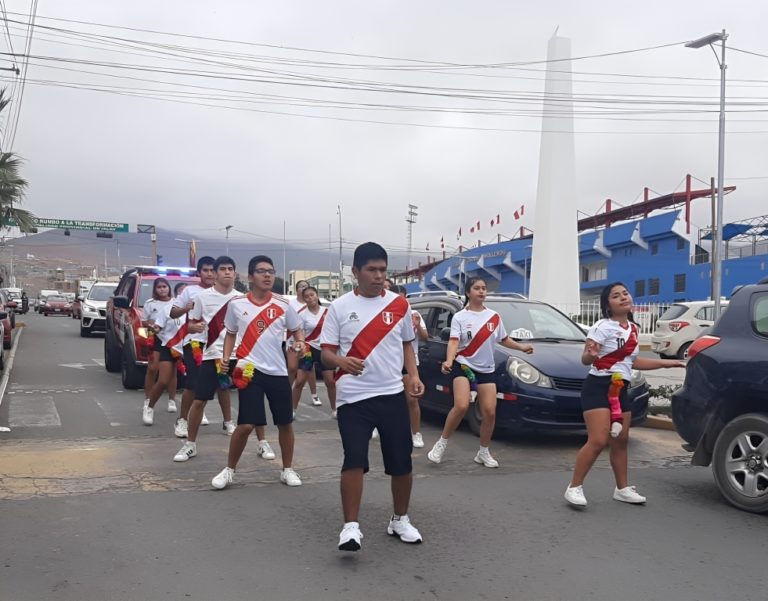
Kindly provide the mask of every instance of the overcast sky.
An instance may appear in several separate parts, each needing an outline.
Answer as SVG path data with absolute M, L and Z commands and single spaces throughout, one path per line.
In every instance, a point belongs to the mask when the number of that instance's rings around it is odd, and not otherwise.
M 547 43 L 554 30 L 571 39 L 574 58 L 680 43 L 727 28 L 731 47 L 768 55 L 764 26 L 768 19 L 767 2 L 649 1 L 640 4 L 591 0 L 519 1 L 262 1 L 41 0 L 38 9 L 25 90 L 13 150 L 25 158 L 24 175 L 31 181 L 26 207 L 39 216 L 154 224 L 206 237 L 223 236 L 225 225 L 234 225 L 230 238 L 255 241 L 282 237 L 284 220 L 288 239 L 320 250 L 339 237 L 337 205 L 342 205 L 343 237 L 349 244 L 373 238 L 396 250 L 406 247 L 408 203 L 419 205 L 413 239 L 414 255 L 438 248 L 441 236 L 455 247 L 457 230 L 481 220 L 481 240 L 534 224 L 544 67 Z M 716 174 L 719 70 L 711 50 L 677 46 L 574 61 L 577 203 L 581 211 L 595 214 L 607 197 L 624 206 L 641 199 L 644 185 L 661 194 L 681 189 L 686 172 L 707 182 Z M 739 186 L 724 207 L 727 221 L 767 213 L 768 59 L 729 49 L 726 182 Z M 6 0 L 14 52 L 23 53 L 30 1 Z M 705 201 L 697 202 L 693 220 L 706 226 L 709 212 Z M 15 112 L 7 112 L 3 148 L 9 148 Z M 180 34 L 188 37 L 101 27 L 89 23 Z M 17 78 L 5 70 L 1 76 L 9 87 Z M 516 222 L 512 213 L 525 204 L 525 216 Z M 8 91 L 18 105 L 19 82 Z M 499 213 L 499 229 L 487 225 Z M 479 238 L 464 235 L 464 245 Z M 8 52 L 7 34 L 0 47 Z

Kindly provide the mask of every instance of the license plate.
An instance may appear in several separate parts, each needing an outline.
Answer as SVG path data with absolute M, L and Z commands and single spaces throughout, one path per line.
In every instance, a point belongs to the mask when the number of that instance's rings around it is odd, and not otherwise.
M 55 309 L 56 312 L 60 312 L 62 310 L 58 308 Z

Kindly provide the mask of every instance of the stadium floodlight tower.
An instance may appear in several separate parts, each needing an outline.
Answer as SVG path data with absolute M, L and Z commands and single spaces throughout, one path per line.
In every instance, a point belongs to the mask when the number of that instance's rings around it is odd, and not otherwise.
M 549 303 L 572 315 L 579 312 L 580 293 L 578 232 L 575 184 L 575 163 L 571 61 L 571 40 L 555 34 L 548 42 L 547 66 L 545 84 L 535 222 L 531 262 L 530 297 Z

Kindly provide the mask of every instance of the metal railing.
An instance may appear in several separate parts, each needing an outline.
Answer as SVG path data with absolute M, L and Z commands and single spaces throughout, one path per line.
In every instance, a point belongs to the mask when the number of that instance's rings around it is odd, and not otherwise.
M 659 318 L 667 309 L 671 303 L 651 303 L 649 304 L 635 304 L 633 310 L 633 317 L 639 328 L 641 334 L 652 334 L 656 326 L 656 322 Z M 598 299 L 583 300 L 579 305 L 554 305 L 561 311 L 578 323 L 588 326 L 592 325 L 602 317 Z

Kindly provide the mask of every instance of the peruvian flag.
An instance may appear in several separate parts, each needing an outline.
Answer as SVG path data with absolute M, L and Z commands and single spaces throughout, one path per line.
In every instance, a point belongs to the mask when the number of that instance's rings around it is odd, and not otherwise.
M 457 240 L 459 240 L 462 234 L 462 231 L 461 226 L 458 231 L 457 238 Z
M 444 241 L 444 237 L 442 236 L 441 235 L 440 246 L 441 244 L 441 249 L 444 249 L 445 247 Z
M 477 221 L 475 228 L 478 232 L 480 228 L 480 221 Z
M 426 247 L 426 251 L 429 251 L 429 244 L 427 241 Z
M 474 233 L 475 232 L 475 228 L 473 225 L 470 229 L 470 233 Z
M 520 209 L 514 211 L 514 216 L 515 220 L 519 220 L 524 214 L 524 205 L 521 205 Z

